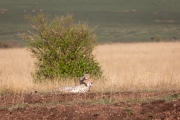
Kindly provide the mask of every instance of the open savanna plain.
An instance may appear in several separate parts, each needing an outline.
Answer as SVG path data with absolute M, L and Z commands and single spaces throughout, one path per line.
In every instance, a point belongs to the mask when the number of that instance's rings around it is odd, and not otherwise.
M 71 119 L 108 120 L 123 120 L 130 119 L 134 120 L 157 119 L 176 120 L 180 119 L 180 74 L 180 42 L 161 42 L 157 43 L 122 43 L 102 44 L 97 46 L 94 51 L 95 58 L 100 64 L 103 70 L 103 78 L 99 79 L 94 79 L 94 84 L 89 93 L 79 94 L 56 94 L 49 91 L 51 91 L 59 86 L 71 85 L 75 85 L 74 79 L 67 82 L 56 82 L 34 83 L 31 75 L 34 69 L 34 64 L 35 60 L 28 51 L 24 48 L 4 49 L 0 49 L 0 119 L 55 119 Z

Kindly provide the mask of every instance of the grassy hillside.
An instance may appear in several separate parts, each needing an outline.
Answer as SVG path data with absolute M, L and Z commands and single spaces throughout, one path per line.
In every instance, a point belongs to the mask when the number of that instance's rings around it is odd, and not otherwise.
M 148 41 L 152 41 L 151 37 L 158 35 L 164 40 L 169 40 L 173 37 L 177 39 L 180 38 L 180 15 L 179 17 L 180 9 L 180 1 L 178 0 L 135 0 L 112 0 L 114 1 L 106 0 L 90 0 L 92 1 L 84 0 L 27 0 L 29 1 L 21 0 L 16 1 L 12 0 L 0 0 L 0 40 L 6 40 L 4 41 L 13 40 L 18 40 L 23 41 L 15 35 L 19 32 L 25 31 L 30 27 L 24 19 L 24 14 L 35 14 L 41 12 L 47 13 L 52 15 L 52 17 L 55 15 L 60 15 L 73 14 L 76 22 L 87 22 L 91 26 L 99 26 L 95 31 L 97 35 L 100 42 L 115 41 L 125 42 Z

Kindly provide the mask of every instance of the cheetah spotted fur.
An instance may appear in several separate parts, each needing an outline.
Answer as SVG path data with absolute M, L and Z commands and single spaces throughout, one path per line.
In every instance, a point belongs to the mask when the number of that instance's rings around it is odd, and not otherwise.
M 89 91 L 91 86 L 93 85 L 93 80 L 91 79 L 89 74 L 84 74 L 84 76 L 80 78 L 80 85 L 76 86 L 70 86 L 60 87 L 56 90 L 60 92 L 73 93 L 84 93 Z

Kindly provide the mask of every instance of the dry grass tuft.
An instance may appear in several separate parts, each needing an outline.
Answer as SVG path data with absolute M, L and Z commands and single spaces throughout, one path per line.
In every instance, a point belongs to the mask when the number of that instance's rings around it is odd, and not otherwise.
M 104 71 L 104 79 L 96 81 L 93 87 L 92 86 L 92 91 L 99 91 L 103 92 L 108 91 L 125 91 L 148 90 L 166 90 L 179 89 L 180 87 L 180 51 L 180 43 L 178 42 L 166 43 L 163 42 L 159 43 L 126 43 L 108 44 L 100 45 L 96 48 L 95 52 L 96 58 L 100 63 Z M 19 93 L 30 92 L 36 90 L 42 92 L 47 92 L 52 90 L 58 86 L 74 85 L 73 80 L 69 82 L 57 82 L 51 83 L 37 84 L 33 83 L 31 75 L 33 68 L 34 59 L 31 57 L 29 52 L 25 49 L 0 49 L 0 94 L 9 93 Z

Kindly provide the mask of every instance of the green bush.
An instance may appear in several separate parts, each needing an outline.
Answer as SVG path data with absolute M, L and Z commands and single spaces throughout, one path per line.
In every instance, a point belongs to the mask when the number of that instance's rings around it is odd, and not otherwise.
M 35 63 L 36 69 L 34 75 L 36 81 L 41 81 L 46 79 L 50 80 L 57 79 L 61 80 L 61 78 L 72 77 L 79 77 L 86 73 L 90 74 L 93 76 L 99 77 L 102 75 L 102 71 L 97 61 L 95 61 L 94 56 L 92 52 L 97 43 L 96 36 L 92 32 L 94 31 L 88 25 L 84 24 L 76 24 L 74 23 L 72 15 L 62 16 L 56 16 L 50 23 L 47 14 L 41 14 L 34 16 L 25 16 L 30 23 L 33 29 L 27 33 L 23 33 L 19 34 L 20 37 L 27 41 L 29 46 L 29 50 L 32 52 L 34 57 L 37 58 L 37 62 Z
M 161 42 L 162 40 L 160 36 L 159 35 L 155 35 L 157 36 L 154 36 L 154 41 L 157 42 Z

